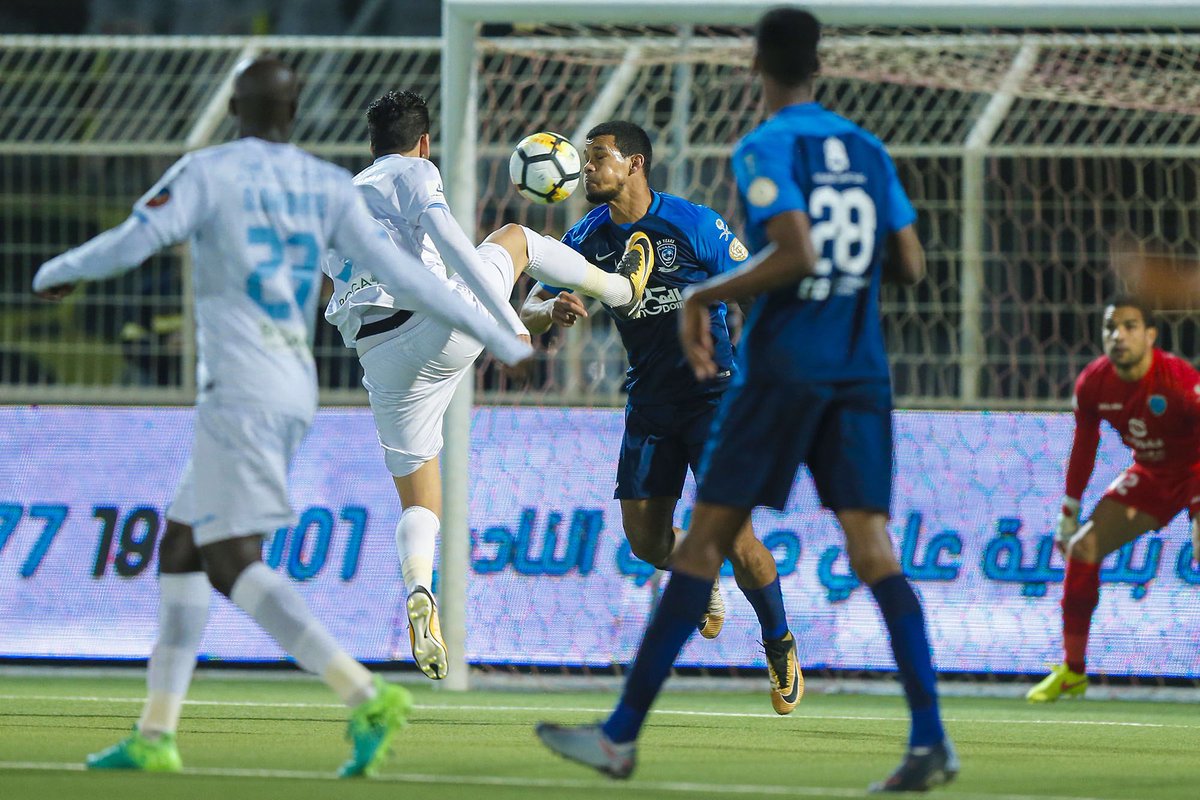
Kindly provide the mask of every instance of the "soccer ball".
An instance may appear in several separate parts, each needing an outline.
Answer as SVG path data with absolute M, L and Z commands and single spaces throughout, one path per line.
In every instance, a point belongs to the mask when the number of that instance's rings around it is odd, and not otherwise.
M 541 204 L 557 203 L 567 198 L 578 185 L 581 173 L 581 163 L 578 151 L 564 136 L 552 132 L 540 132 L 529 135 L 520 141 L 510 157 L 509 166 L 510 177 L 518 192 L 531 201 Z

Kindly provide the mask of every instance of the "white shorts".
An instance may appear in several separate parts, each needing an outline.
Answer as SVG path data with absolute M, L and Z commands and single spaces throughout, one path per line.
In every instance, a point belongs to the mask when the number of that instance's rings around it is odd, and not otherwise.
M 190 458 L 167 514 L 169 519 L 192 526 L 194 542 L 199 546 L 252 534 L 271 535 L 277 528 L 293 524 L 297 520 L 288 500 L 287 477 L 289 462 L 309 429 L 310 422 L 290 415 L 262 410 L 224 407 L 203 403 L 197 407 L 194 440 Z
M 388 470 L 397 477 L 409 475 L 439 454 L 443 446 L 442 427 L 444 414 L 459 383 L 468 372 L 482 350 L 480 343 L 465 334 L 419 313 L 397 330 L 395 336 L 380 343 L 360 343 L 360 360 L 364 373 L 363 384 L 367 391 Z M 509 297 L 514 283 L 514 266 L 508 252 L 498 245 L 483 243 L 477 250 L 488 269 L 484 274 L 495 297 Z M 486 310 L 458 275 L 451 279 L 454 289 L 470 304 L 487 314 Z

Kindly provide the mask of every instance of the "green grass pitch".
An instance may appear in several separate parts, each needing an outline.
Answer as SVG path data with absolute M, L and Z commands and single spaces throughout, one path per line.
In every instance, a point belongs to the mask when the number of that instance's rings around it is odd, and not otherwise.
M 436 690 L 431 683 L 410 683 L 417 705 L 409 726 L 398 737 L 393 759 L 376 779 L 334 782 L 333 771 L 349 751 L 342 738 L 346 713 L 320 683 L 304 680 L 267 680 L 197 677 L 178 736 L 186 773 L 175 775 L 83 772 L 82 758 L 125 735 L 140 711 L 143 683 L 139 677 L 35 677 L 18 674 L 0 676 L 0 798 L 78 798 L 124 800 L 175 798 L 305 800 L 309 798 L 419 798 L 487 800 L 534 798 L 842 798 L 863 796 L 866 783 L 883 777 L 898 761 L 907 726 L 902 700 L 896 697 L 809 694 L 791 717 L 777 718 L 765 693 L 665 692 L 641 741 L 638 770 L 629 782 L 614 782 L 552 756 L 537 743 L 531 728 L 537 720 L 589 721 L 603 714 L 614 701 L 612 692 L 478 691 L 460 694 Z M 959 781 L 935 797 L 986 800 L 1051 800 L 1062 798 L 1161 800 L 1197 797 L 1200 709 L 1196 705 L 1085 700 L 1034 707 L 1021 700 L 946 698 L 942 707 L 964 766 Z

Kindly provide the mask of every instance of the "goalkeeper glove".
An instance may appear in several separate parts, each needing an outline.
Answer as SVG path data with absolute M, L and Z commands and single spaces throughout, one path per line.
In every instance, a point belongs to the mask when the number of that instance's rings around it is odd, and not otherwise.
M 1065 552 L 1068 543 L 1078 530 L 1080 526 L 1080 501 L 1068 496 L 1063 498 L 1060 514 L 1055 527 L 1055 540 L 1059 547 Z

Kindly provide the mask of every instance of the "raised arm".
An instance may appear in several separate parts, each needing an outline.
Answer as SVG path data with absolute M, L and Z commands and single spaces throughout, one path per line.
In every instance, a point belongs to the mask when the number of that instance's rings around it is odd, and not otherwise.
M 160 249 L 159 240 L 145 224 L 134 215 L 120 225 L 102 233 L 93 239 L 54 258 L 42 265 L 33 279 L 33 291 L 47 299 L 59 299 L 69 293 L 69 289 L 79 282 L 100 280 L 121 274 L 139 265 Z M 55 291 L 60 288 L 68 291 Z
M 160 249 L 183 239 L 192 232 L 203 218 L 206 205 L 205 189 L 189 157 L 185 156 L 168 170 L 164 175 L 135 205 L 131 216 L 118 226 L 102 233 L 89 241 L 46 262 L 37 272 L 33 281 L 33 291 L 48 299 L 62 299 L 77 282 L 101 280 L 121 274 L 139 265 Z

